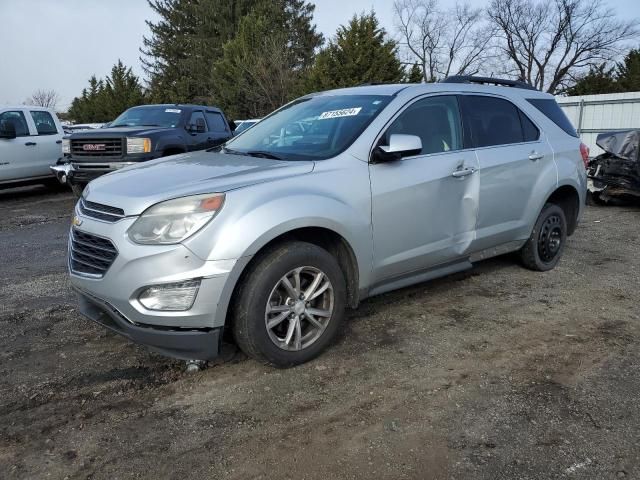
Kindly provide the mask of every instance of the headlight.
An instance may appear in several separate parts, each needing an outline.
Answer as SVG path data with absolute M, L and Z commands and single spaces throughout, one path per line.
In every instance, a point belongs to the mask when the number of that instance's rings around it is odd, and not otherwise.
M 63 154 L 69 154 L 70 152 L 70 140 L 68 139 L 63 139 L 62 142 L 62 150 Z
M 210 221 L 222 208 L 224 201 L 224 194 L 204 194 L 166 201 L 152 206 L 143 213 L 128 230 L 128 236 L 134 243 L 151 245 L 164 244 L 176 244 L 194 234 Z
M 147 153 L 151 152 L 151 138 L 146 138 L 126 137 L 127 149 L 127 154 Z

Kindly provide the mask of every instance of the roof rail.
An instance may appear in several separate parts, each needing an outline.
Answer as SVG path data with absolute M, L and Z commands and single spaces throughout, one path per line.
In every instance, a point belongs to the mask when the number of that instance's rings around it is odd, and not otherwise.
M 537 90 L 536 88 L 528 83 L 519 80 L 499 79 L 501 78 L 470 76 L 457 75 L 455 76 L 450 76 L 444 79 L 441 83 L 462 83 L 485 84 L 504 86 L 533 90 Z

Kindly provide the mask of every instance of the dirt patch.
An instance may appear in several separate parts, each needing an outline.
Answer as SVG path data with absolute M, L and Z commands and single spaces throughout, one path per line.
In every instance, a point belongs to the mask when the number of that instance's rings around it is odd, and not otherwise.
M 315 361 L 291 370 L 273 370 L 246 359 L 228 345 L 223 363 L 189 376 L 182 364 L 150 353 L 78 316 L 65 274 L 66 231 L 74 201 L 71 195 L 38 191 L 0 199 L 0 330 L 0 478 L 113 478 L 446 479 L 640 478 L 640 318 L 637 299 L 640 271 L 637 249 L 640 209 L 589 207 L 558 268 L 543 274 L 523 270 L 510 256 L 478 264 L 474 270 L 370 299 L 350 314 L 336 345 Z

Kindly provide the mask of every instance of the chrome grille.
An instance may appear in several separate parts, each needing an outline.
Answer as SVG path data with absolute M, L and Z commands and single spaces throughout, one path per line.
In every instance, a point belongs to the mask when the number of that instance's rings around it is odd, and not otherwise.
M 81 197 L 78 207 L 80 213 L 84 216 L 112 223 L 114 223 L 125 217 L 125 214 L 123 209 L 88 201 Z
M 95 138 L 93 139 L 72 139 L 70 143 L 70 149 L 72 157 L 79 158 L 121 157 L 123 153 L 123 138 Z M 92 148 L 88 150 L 84 148 Z
M 116 258 L 118 254 L 117 250 L 110 240 L 77 230 L 72 228 L 70 235 L 70 242 L 69 261 L 72 272 L 87 276 L 101 277 L 105 274 Z

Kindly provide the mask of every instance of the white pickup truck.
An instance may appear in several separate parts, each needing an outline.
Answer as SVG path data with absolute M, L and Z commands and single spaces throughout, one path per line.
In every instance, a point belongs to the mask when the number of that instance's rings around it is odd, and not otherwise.
M 62 148 L 63 128 L 56 114 L 52 110 L 40 107 L 21 105 L 23 106 L 0 106 L 0 188 L 40 183 L 56 185 L 57 180 L 50 170 L 50 166 L 54 165 L 63 157 Z

